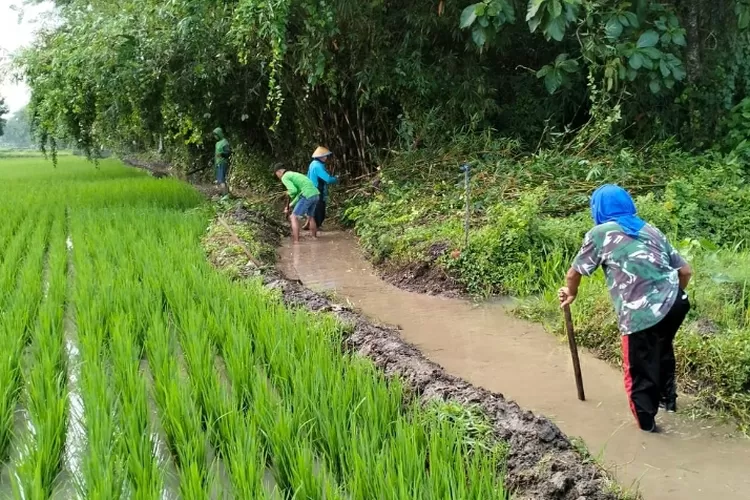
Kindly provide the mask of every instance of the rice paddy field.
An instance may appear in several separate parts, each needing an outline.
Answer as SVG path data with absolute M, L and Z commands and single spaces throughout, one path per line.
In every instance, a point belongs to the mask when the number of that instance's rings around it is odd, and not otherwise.
M 57 168 L 40 157 L 0 158 L 0 345 L 0 497 L 29 499 L 66 498 L 115 499 L 213 498 L 386 499 L 507 499 L 502 480 L 505 445 L 494 441 L 481 417 L 447 402 L 422 408 L 398 380 L 386 380 L 369 361 L 341 352 L 342 326 L 329 318 L 286 309 L 259 281 L 231 281 L 208 265 L 201 242 L 213 213 L 198 191 L 173 179 L 155 179 L 108 159 L 97 166 L 70 155 L 60 158 Z

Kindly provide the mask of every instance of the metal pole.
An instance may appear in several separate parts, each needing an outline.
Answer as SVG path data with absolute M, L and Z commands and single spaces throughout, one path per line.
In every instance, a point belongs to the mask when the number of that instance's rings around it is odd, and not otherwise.
M 578 394 L 578 399 L 581 401 L 585 401 L 585 397 L 580 364 L 574 330 L 571 311 L 569 304 L 564 307 L 565 324 L 572 358 L 576 385 Z
M 465 223 L 465 241 L 464 248 L 467 249 L 469 244 L 469 237 L 470 215 L 470 164 L 463 164 L 460 169 L 464 173 L 465 189 L 466 204 Z

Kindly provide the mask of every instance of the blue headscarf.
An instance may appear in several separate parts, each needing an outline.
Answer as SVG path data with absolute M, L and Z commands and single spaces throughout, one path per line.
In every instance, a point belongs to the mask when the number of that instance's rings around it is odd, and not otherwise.
M 645 222 L 636 215 L 636 208 L 633 200 L 629 193 L 621 187 L 609 184 L 600 187 L 593 193 L 590 203 L 592 216 L 597 226 L 609 222 L 616 222 L 626 234 L 637 239 L 640 230 L 644 227 Z

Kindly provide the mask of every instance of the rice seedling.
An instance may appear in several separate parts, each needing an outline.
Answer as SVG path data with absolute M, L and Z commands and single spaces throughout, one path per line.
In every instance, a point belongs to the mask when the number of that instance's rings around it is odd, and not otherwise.
M 11 184 L 11 202 L 0 202 L 0 214 L 14 222 L 0 229 L 0 303 L 6 305 L 0 335 L 12 354 L 0 360 L 0 451 L 7 450 L 21 388 L 30 423 L 25 450 L 16 462 L 16 493 L 22 497 L 49 498 L 61 465 L 67 422 L 73 417 L 68 391 L 75 391 L 83 401 L 84 442 L 69 444 L 80 451 L 71 472 L 80 497 L 154 499 L 174 495 L 190 499 L 213 498 L 506 498 L 502 483 L 503 450 L 460 411 L 440 418 L 415 402 L 399 381 L 386 379 L 369 361 L 341 352 L 341 326 L 331 319 L 285 309 L 259 282 L 234 283 L 210 268 L 200 244 L 210 213 L 194 190 L 174 180 L 155 180 L 106 160 L 98 170 L 67 156 L 56 170 L 30 167 L 25 174 L 0 168 L 0 176 Z M 74 320 L 81 364 L 78 379 L 67 379 L 65 322 Z M 156 424 L 162 430 L 177 473 L 177 486 L 171 491 L 158 453 Z M 32 212 L 13 207 L 42 207 Z M 25 350 L 30 363 L 21 364 Z M 276 487 L 268 485 L 269 471 Z
M 180 488 L 182 496 L 186 498 L 210 498 L 211 487 L 209 480 L 208 439 L 202 425 L 201 413 L 192 399 L 190 387 L 182 378 L 175 353 L 175 340 L 165 318 L 159 315 L 154 315 L 151 326 L 146 334 L 146 350 L 154 380 L 154 398 L 158 406 L 163 426 L 180 473 Z
M 163 479 L 160 465 L 154 453 L 155 444 L 152 439 L 155 434 L 149 418 L 148 397 L 146 385 L 140 371 L 140 363 L 143 348 L 139 340 L 140 335 L 130 315 L 122 314 L 114 319 L 111 329 L 111 351 L 114 385 L 118 395 L 119 413 L 118 424 L 122 434 L 121 453 L 125 458 L 125 468 L 127 477 L 126 496 L 144 500 L 157 500 L 163 495 Z
M 57 212 L 53 226 L 47 257 L 47 273 L 48 293 L 39 311 L 36 327 L 32 333 L 30 360 L 24 374 L 26 395 L 25 400 L 28 419 L 28 431 L 24 439 L 23 449 L 16 465 L 14 489 L 21 498 L 49 498 L 53 492 L 55 479 L 61 467 L 67 422 L 67 407 L 63 326 L 63 314 L 66 291 L 66 257 L 63 213 Z
M 42 299 L 44 256 L 49 229 L 49 213 L 44 213 L 39 219 L 28 243 L 28 248 L 24 249 L 22 244 L 16 247 L 19 255 L 5 260 L 2 279 L 7 299 L 4 304 L 3 319 L 0 332 L 0 340 L 7 350 L 7 354 L 0 359 L 0 455 L 4 460 L 7 456 L 7 449 L 10 442 L 15 412 L 21 387 L 21 360 L 30 332 L 34 326 L 36 313 Z M 7 267 L 17 266 L 18 270 L 6 271 Z M 28 251 L 22 260 L 21 253 Z

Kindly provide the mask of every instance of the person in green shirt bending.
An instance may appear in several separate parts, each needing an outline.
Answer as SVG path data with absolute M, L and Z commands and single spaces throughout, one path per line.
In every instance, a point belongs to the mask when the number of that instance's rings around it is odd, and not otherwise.
M 275 166 L 275 174 L 282 182 L 286 188 L 289 199 L 284 211 L 285 215 L 289 215 L 290 207 L 294 207 L 291 216 L 292 234 L 293 242 L 298 244 L 300 229 L 300 218 L 308 217 L 310 222 L 309 227 L 313 238 L 317 238 L 317 224 L 314 218 L 316 206 L 319 200 L 320 192 L 308 177 L 300 173 L 285 170 L 283 167 Z

